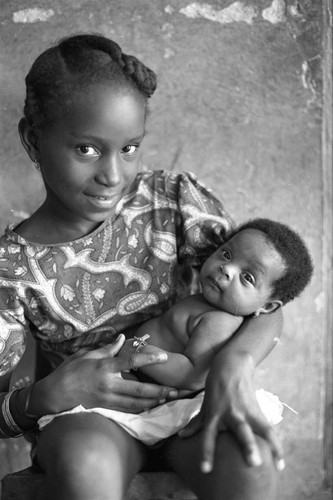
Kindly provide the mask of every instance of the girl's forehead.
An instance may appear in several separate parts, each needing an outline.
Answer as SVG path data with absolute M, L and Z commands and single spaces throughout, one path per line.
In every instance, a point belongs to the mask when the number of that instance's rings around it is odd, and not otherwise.
M 119 85 L 115 83 L 96 84 L 86 86 L 76 85 L 69 89 L 67 96 L 69 105 L 80 106 L 95 106 L 99 104 L 113 106 L 121 101 L 127 100 L 139 106 L 145 107 L 145 100 L 141 93 L 133 88 L 131 85 Z
M 128 130 L 130 135 L 142 135 L 145 123 L 145 103 L 139 93 L 111 88 L 98 85 L 90 88 L 89 91 L 77 91 L 72 93 L 67 100 L 62 103 L 61 108 L 55 114 L 55 119 L 50 121 L 51 128 L 55 126 L 58 128 L 63 126 L 70 129 L 89 130 L 94 129 L 95 131 L 108 129 L 113 130 L 114 128 Z

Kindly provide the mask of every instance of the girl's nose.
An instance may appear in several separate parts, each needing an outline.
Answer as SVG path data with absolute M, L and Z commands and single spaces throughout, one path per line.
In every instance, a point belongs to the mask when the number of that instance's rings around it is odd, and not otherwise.
M 97 175 L 97 179 L 99 183 L 109 187 L 117 186 L 121 181 L 121 169 L 119 164 L 119 160 L 115 154 L 106 159 L 103 166 L 101 170 Z

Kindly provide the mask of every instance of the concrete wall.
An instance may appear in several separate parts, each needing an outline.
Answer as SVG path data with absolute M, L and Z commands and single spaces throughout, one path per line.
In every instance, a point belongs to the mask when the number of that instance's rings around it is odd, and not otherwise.
M 326 182 L 330 175 L 326 166 L 330 152 L 327 136 L 323 136 L 323 96 L 332 79 L 325 72 L 325 40 L 328 31 L 323 13 L 325 9 L 331 12 L 330 0 L 240 0 L 207 0 L 208 4 L 186 0 L 71 0 L 37 0 L 33 2 L 0 0 L 1 132 L 0 230 L 13 217 L 18 218 L 34 210 L 44 197 L 40 177 L 20 146 L 16 128 L 22 109 L 24 94 L 24 77 L 36 56 L 56 39 L 72 32 L 95 31 L 111 36 L 124 50 L 141 58 L 157 72 L 160 86 L 152 101 L 144 153 L 145 163 L 154 168 L 193 171 L 215 190 L 238 222 L 253 216 L 268 216 L 290 224 L 303 235 L 311 250 L 316 268 L 313 281 L 303 296 L 285 308 L 285 327 L 281 342 L 258 370 L 257 384 L 277 394 L 297 411 L 297 415 L 287 409 L 279 431 L 284 443 L 287 467 L 282 476 L 280 500 L 325 499 L 325 452 L 331 465 L 331 455 L 325 432 L 325 400 L 331 406 L 331 398 L 326 390 L 328 353 L 329 310 L 327 306 L 327 289 L 330 273 L 327 269 L 330 210 L 328 202 L 332 192 Z M 18 441 L 0 443 L 0 475 L 27 462 L 27 446 Z

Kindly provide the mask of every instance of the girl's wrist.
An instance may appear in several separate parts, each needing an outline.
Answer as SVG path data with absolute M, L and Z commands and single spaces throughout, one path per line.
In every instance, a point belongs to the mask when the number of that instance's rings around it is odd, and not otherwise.
M 40 415 L 30 413 L 28 408 L 32 392 L 34 388 L 34 384 L 31 386 L 16 390 L 11 394 L 9 408 L 12 416 L 15 421 L 22 430 L 27 430 L 35 425 Z
M 40 391 L 41 386 L 40 382 L 37 382 L 25 388 L 14 390 L 10 398 L 10 411 L 15 421 L 22 430 L 27 430 L 35 426 L 38 419 L 46 413 L 48 412 L 44 410 L 40 404 L 40 401 L 44 401 Z
M 14 389 L 7 393 L 0 394 L 0 438 L 9 437 L 17 437 L 23 434 L 28 430 L 35 426 L 38 418 L 37 416 L 27 415 L 25 411 L 27 404 L 30 391 L 30 388 L 24 388 L 20 389 Z

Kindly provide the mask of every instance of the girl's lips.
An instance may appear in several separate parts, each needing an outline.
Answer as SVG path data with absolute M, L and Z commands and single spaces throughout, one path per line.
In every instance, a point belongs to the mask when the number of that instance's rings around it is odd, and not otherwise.
M 86 197 L 95 205 L 102 208 L 109 208 L 113 206 L 117 201 L 119 197 L 118 195 L 107 196 L 86 194 Z

